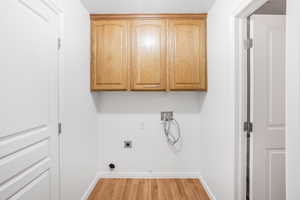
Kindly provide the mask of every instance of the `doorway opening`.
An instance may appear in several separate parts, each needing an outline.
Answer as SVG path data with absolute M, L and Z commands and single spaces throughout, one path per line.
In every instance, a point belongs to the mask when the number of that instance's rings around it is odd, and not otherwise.
M 237 71 L 236 76 L 238 85 L 236 98 L 237 102 L 237 138 L 237 163 L 238 169 L 236 183 L 237 190 L 236 199 L 257 200 L 285 200 L 285 101 L 285 26 L 286 0 L 253 0 L 239 7 L 235 15 L 235 45 L 236 67 Z

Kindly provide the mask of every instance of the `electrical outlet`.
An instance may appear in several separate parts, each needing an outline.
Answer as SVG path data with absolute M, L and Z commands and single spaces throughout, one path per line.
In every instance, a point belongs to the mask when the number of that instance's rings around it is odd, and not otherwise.
M 129 141 L 124 141 L 124 148 L 132 148 L 132 141 L 128 140 Z

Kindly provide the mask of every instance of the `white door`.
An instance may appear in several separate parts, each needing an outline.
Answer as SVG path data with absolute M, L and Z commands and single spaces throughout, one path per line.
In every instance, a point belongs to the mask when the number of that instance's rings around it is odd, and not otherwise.
M 57 129 L 58 117 L 58 57 L 57 42 L 59 27 L 59 17 L 55 11 L 51 0 L 6 0 L 0 2 L 0 200 L 57 200 L 59 187 L 58 180 L 58 133 Z
M 251 36 L 254 42 L 251 52 L 252 86 L 252 113 L 254 128 L 252 135 L 251 146 L 251 192 L 252 200 L 285 200 L 285 109 L 285 16 L 265 15 L 255 15 L 251 17 Z

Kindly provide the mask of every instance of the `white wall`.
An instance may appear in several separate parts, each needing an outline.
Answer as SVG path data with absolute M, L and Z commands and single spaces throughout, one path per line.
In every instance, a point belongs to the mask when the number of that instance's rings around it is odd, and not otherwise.
M 209 89 L 202 111 L 200 121 L 205 125 L 201 131 L 202 135 L 201 142 L 202 149 L 201 153 L 202 177 L 218 200 L 231 200 L 235 199 L 235 131 L 234 125 L 235 121 L 234 117 L 235 111 L 235 75 L 233 47 L 234 47 L 233 36 L 233 13 L 237 6 L 242 0 L 231 0 L 229 1 L 217 0 L 208 13 L 208 71 Z
M 286 101 L 287 105 L 286 110 L 287 114 L 286 119 L 286 136 L 287 158 L 287 164 L 286 168 L 287 174 L 287 200 L 296 200 L 300 199 L 300 157 L 299 155 L 300 151 L 300 147 L 299 143 L 300 139 L 300 36 L 300 14 L 299 12 L 300 8 L 300 4 L 299 0 L 288 0 L 287 3 L 287 43 L 286 41 L 287 49 L 286 60 L 287 64 L 286 73 L 286 96 L 287 100 Z
M 99 147 L 98 145 L 100 171 L 108 172 L 107 163 L 116 162 L 118 175 L 126 173 L 133 174 L 146 173 L 151 171 L 155 174 L 170 173 L 174 175 L 199 172 L 212 191 L 217 199 L 234 200 L 235 141 L 234 100 L 235 82 L 234 78 L 235 72 L 233 58 L 233 39 L 232 15 L 233 11 L 241 0 L 222 1 L 217 0 L 209 12 L 208 19 L 208 82 L 209 88 L 207 93 L 195 92 L 153 93 L 101 92 L 97 93 L 97 106 L 99 117 Z M 174 154 L 168 147 L 160 127 L 160 117 L 158 113 L 163 110 L 175 110 L 175 117 L 181 122 L 184 144 L 180 153 Z M 133 139 L 134 145 L 133 150 L 124 150 L 122 146 L 125 139 Z M 145 130 L 140 130 L 141 122 L 144 122 Z
M 97 118 L 95 105 L 93 101 L 93 97 L 90 92 L 90 85 L 89 87 L 90 77 L 89 67 L 90 61 L 89 59 L 90 55 L 89 48 L 90 40 L 90 31 L 89 17 L 87 12 L 81 4 L 79 0 L 62 0 L 62 6 L 64 14 L 64 23 L 62 53 L 62 64 L 60 72 L 61 98 L 61 115 L 63 126 L 63 132 L 61 136 L 62 174 L 62 200 L 79 200 L 88 188 L 97 173 L 97 137 L 96 122 Z
M 117 166 L 115 172 L 119 175 L 129 174 L 130 175 L 142 175 L 151 176 L 151 170 L 154 176 L 193 176 L 200 172 L 201 160 L 200 154 L 201 150 L 200 144 L 202 135 L 201 128 L 204 124 L 199 120 L 202 110 L 202 105 L 205 99 L 206 94 L 202 92 L 173 92 L 169 93 L 163 92 L 100 92 L 97 96 L 99 119 L 99 147 L 98 145 L 100 171 L 105 172 L 109 171 L 108 166 L 109 162 L 114 162 Z M 179 122 L 181 126 L 183 138 L 183 147 L 176 149 L 180 151 L 175 152 L 169 147 L 163 134 L 160 122 L 160 111 L 165 111 L 172 110 L 175 112 L 175 117 Z M 123 149 L 123 140 L 133 140 L 133 149 Z
M 111 162 L 116 163 L 117 167 L 114 173 L 131 175 L 144 174 L 150 177 L 153 171 L 154 176 L 165 176 L 169 175 L 178 176 L 193 176 L 200 172 L 201 160 L 200 154 L 201 148 L 200 143 L 202 134 L 201 129 L 203 125 L 200 119 L 202 104 L 205 100 L 205 93 L 201 92 L 178 92 L 174 93 L 156 92 L 99 92 L 97 95 L 97 104 L 99 120 L 99 126 L 98 130 L 99 138 L 98 148 L 99 156 L 99 171 L 104 172 L 109 172 L 108 165 Z M 162 1 L 158 0 L 151 1 L 141 0 L 113 0 L 109 1 L 83 0 L 90 12 L 95 13 L 179 13 L 186 12 L 190 13 L 197 12 L 206 12 L 215 0 L 207 0 L 203 1 L 193 0 L 166 0 Z M 173 110 L 181 125 L 183 137 L 183 145 L 179 152 L 174 153 L 169 147 L 163 134 L 160 122 L 160 112 L 166 110 Z M 123 140 L 133 140 L 133 150 L 123 149 Z M 141 123 L 144 123 L 144 130 L 141 130 Z

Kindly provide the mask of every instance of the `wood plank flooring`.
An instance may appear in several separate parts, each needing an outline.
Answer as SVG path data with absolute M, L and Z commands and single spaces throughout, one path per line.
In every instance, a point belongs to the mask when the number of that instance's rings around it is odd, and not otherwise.
M 197 179 L 101 179 L 97 184 L 90 196 L 88 200 L 210 200 L 199 180 Z

